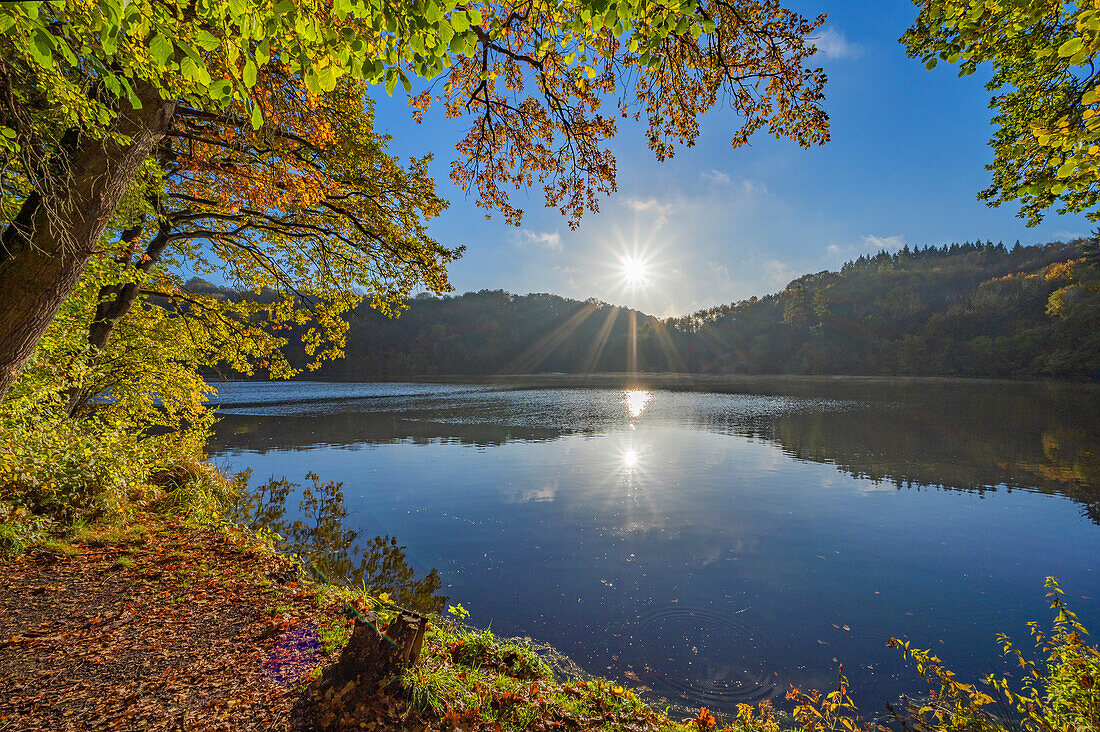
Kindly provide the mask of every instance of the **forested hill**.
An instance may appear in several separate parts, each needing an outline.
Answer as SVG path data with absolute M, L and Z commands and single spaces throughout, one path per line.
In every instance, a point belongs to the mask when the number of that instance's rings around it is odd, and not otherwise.
M 637 323 L 637 334 L 651 333 L 661 322 L 651 316 L 593 300 L 582 302 L 548 294 L 513 295 L 501 290 L 485 290 L 452 297 L 417 297 L 397 320 L 384 317 L 363 305 L 351 316 L 345 359 L 327 363 L 315 376 L 344 379 L 388 378 L 410 375 L 523 373 L 539 372 L 621 372 L 633 368 L 629 360 L 631 323 Z
M 711 373 L 884 374 L 996 376 L 1051 376 L 1100 379 L 1100 262 L 1095 242 L 1024 247 L 980 242 L 879 254 L 849 262 L 838 272 L 824 272 L 795 279 L 782 293 L 708 310 L 666 324 L 693 337 L 678 339 L 681 352 L 695 370 Z
M 352 316 L 346 359 L 330 363 L 307 377 L 362 379 L 459 374 L 621 372 L 631 370 L 635 356 L 638 370 L 722 373 L 967 375 L 992 377 L 1045 376 L 1100 379 L 1100 260 L 1081 243 L 1023 247 L 979 242 L 878 254 L 847 263 L 838 271 L 807 275 L 789 284 L 784 291 L 666 321 L 594 300 L 582 302 L 547 294 L 517 295 L 488 290 L 451 297 L 418 297 L 397 320 L 386 319 L 363 305 Z M 631 343 L 632 322 L 636 327 L 636 347 Z

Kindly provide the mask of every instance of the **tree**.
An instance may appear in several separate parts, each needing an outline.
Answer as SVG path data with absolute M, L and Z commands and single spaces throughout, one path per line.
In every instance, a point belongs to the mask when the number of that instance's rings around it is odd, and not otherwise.
M 343 78 L 334 90 L 316 98 L 291 77 L 269 66 L 256 86 L 269 100 L 267 125 L 256 131 L 240 115 L 211 115 L 189 108 L 178 109 L 176 123 L 158 148 L 159 175 L 148 182 L 146 199 L 120 218 L 127 223 L 112 257 L 122 270 L 114 282 L 103 285 L 87 338 L 93 349 L 103 349 L 114 328 L 141 295 L 160 297 L 161 304 L 192 320 L 211 358 L 247 374 L 258 361 L 275 377 L 294 373 L 280 350 L 287 340 L 275 333 L 292 326 L 301 332 L 311 368 L 341 353 L 346 324 L 341 315 L 368 295 L 374 308 L 390 314 L 417 286 L 437 294 L 450 290 L 444 266 L 462 251 L 444 247 L 427 235 L 425 222 L 445 207 L 427 173 L 428 157 L 412 161 L 407 168 L 386 153 L 388 139 L 373 132 L 373 106 L 362 82 Z M 225 297 L 218 293 L 191 292 L 160 263 L 163 257 L 186 262 L 189 271 L 208 272 L 218 268 L 231 285 L 248 293 L 269 292 L 267 297 Z M 211 336 L 228 325 L 239 337 Z
M 1100 51 L 1100 11 L 1093 4 L 1051 0 L 988 3 L 983 0 L 928 0 L 917 3 L 922 7 L 919 16 L 902 38 L 911 57 L 920 57 L 930 70 L 941 60 L 959 64 L 960 76 L 971 74 L 987 62 L 994 72 L 987 86 L 992 93 L 993 125 L 997 128 L 991 141 L 995 157 L 988 169 L 993 173 L 992 185 L 978 195 L 995 207 L 1007 201 L 1020 201 L 1020 216 L 1033 226 L 1041 221 L 1045 211 L 1058 204 L 1058 213 L 1087 212 L 1090 219 L 1100 220 L 1100 83 L 1100 70 L 1093 64 Z
M 573 223 L 615 187 L 615 162 L 605 144 L 618 128 L 600 109 L 613 100 L 618 114 L 648 118 L 647 140 L 659 158 L 670 156 L 676 144 L 692 144 L 698 133 L 697 117 L 723 99 L 743 117 L 732 143 L 741 145 L 760 127 L 806 146 L 827 140 L 827 118 L 820 106 L 824 73 L 804 66 L 815 50 L 807 38 L 824 20 L 808 21 L 771 0 L 580 0 L 458 4 L 453 0 L 231 0 L 61 0 L 0 5 L 0 182 L 6 228 L 0 240 L 0 292 L 7 293 L 0 309 L 0 396 L 4 394 L 87 265 L 135 180 L 154 180 L 164 172 L 156 153 L 164 139 L 196 117 L 243 117 L 256 131 L 270 128 L 272 99 L 257 84 L 271 65 L 315 95 L 333 91 L 344 77 L 413 90 L 408 73 L 443 82 L 413 97 L 419 116 L 436 97 L 443 97 L 449 116 L 470 115 L 473 121 L 452 171 L 458 183 L 478 189 L 478 203 L 518 223 L 522 212 L 510 203 L 506 188 L 542 184 L 547 203 L 561 208 Z

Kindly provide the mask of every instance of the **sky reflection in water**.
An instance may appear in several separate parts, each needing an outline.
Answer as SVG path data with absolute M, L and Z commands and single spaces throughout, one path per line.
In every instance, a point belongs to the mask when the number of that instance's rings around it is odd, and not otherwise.
M 224 414 L 212 450 L 232 468 L 253 467 L 255 481 L 284 476 L 299 481 L 308 470 L 343 483 L 349 525 L 363 535 L 390 534 L 407 546 L 409 563 L 421 572 L 438 567 L 445 592 L 472 612 L 472 620 L 504 634 L 529 635 L 555 645 L 590 670 L 649 687 L 673 700 L 725 709 L 739 702 L 781 697 L 789 685 L 830 687 L 842 660 L 858 701 L 874 713 L 902 692 L 920 692 L 914 676 L 884 644 L 894 634 L 935 650 L 964 677 L 976 678 L 999 661 L 995 634 L 1004 630 L 1026 644 L 1028 619 L 1046 620 L 1042 578 L 1057 575 L 1086 624 L 1100 629 L 1100 584 L 1093 567 L 1100 545 L 1099 392 L 1083 387 L 859 383 L 845 387 L 826 381 L 772 394 L 719 394 L 637 389 L 511 389 L 485 386 L 305 384 L 223 385 Z

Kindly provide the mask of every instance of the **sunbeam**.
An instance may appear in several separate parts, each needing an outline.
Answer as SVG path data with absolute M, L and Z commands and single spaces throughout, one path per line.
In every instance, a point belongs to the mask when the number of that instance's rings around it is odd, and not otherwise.
M 594 373 L 618 316 L 620 311 L 619 307 L 613 306 L 608 313 L 595 338 L 591 344 L 585 359 L 583 367 L 583 372 L 587 374 Z
M 505 366 L 503 373 L 522 373 L 534 369 L 544 360 L 575 330 L 599 307 L 594 303 L 587 303 L 584 307 L 563 323 L 546 334 Z

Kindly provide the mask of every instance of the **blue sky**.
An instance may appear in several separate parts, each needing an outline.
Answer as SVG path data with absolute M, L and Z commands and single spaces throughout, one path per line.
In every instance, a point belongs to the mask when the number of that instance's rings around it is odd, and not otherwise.
M 975 197 L 990 181 L 984 166 L 991 160 L 988 95 L 981 75 L 961 79 L 946 63 L 931 72 L 907 56 L 897 39 L 917 14 L 916 6 L 906 0 L 869 2 L 787 2 L 809 16 L 825 11 L 829 17 L 819 42 L 819 61 L 829 75 L 825 104 L 831 119 L 831 143 L 809 150 L 758 133 L 750 147 L 734 150 L 728 143 L 736 121 L 729 113 L 715 112 L 703 118 L 698 144 L 663 163 L 656 162 L 645 144 L 640 125 L 622 124 L 614 146 L 619 168 L 619 192 L 572 232 L 559 212 L 542 208 L 541 190 L 515 193 L 528 213 L 520 230 L 496 216 L 490 221 L 446 176 L 465 122 L 444 120 L 441 109 L 432 110 L 422 125 L 416 125 L 403 101 L 379 99 L 376 126 L 396 137 L 391 151 L 403 156 L 435 152 L 434 173 L 451 207 L 431 225 L 434 236 L 447 244 L 466 244 L 468 253 L 449 270 L 457 292 L 497 287 L 518 293 L 549 292 L 580 299 L 595 297 L 665 317 L 772 292 L 804 273 L 836 268 L 851 257 L 885 248 L 980 239 L 1029 244 L 1076 237 L 1093 228 L 1083 216 L 1048 216 L 1042 225 L 1028 229 L 1010 204 L 993 210 Z M 620 257 L 637 252 L 648 257 L 649 284 L 635 289 L 623 288 Z

